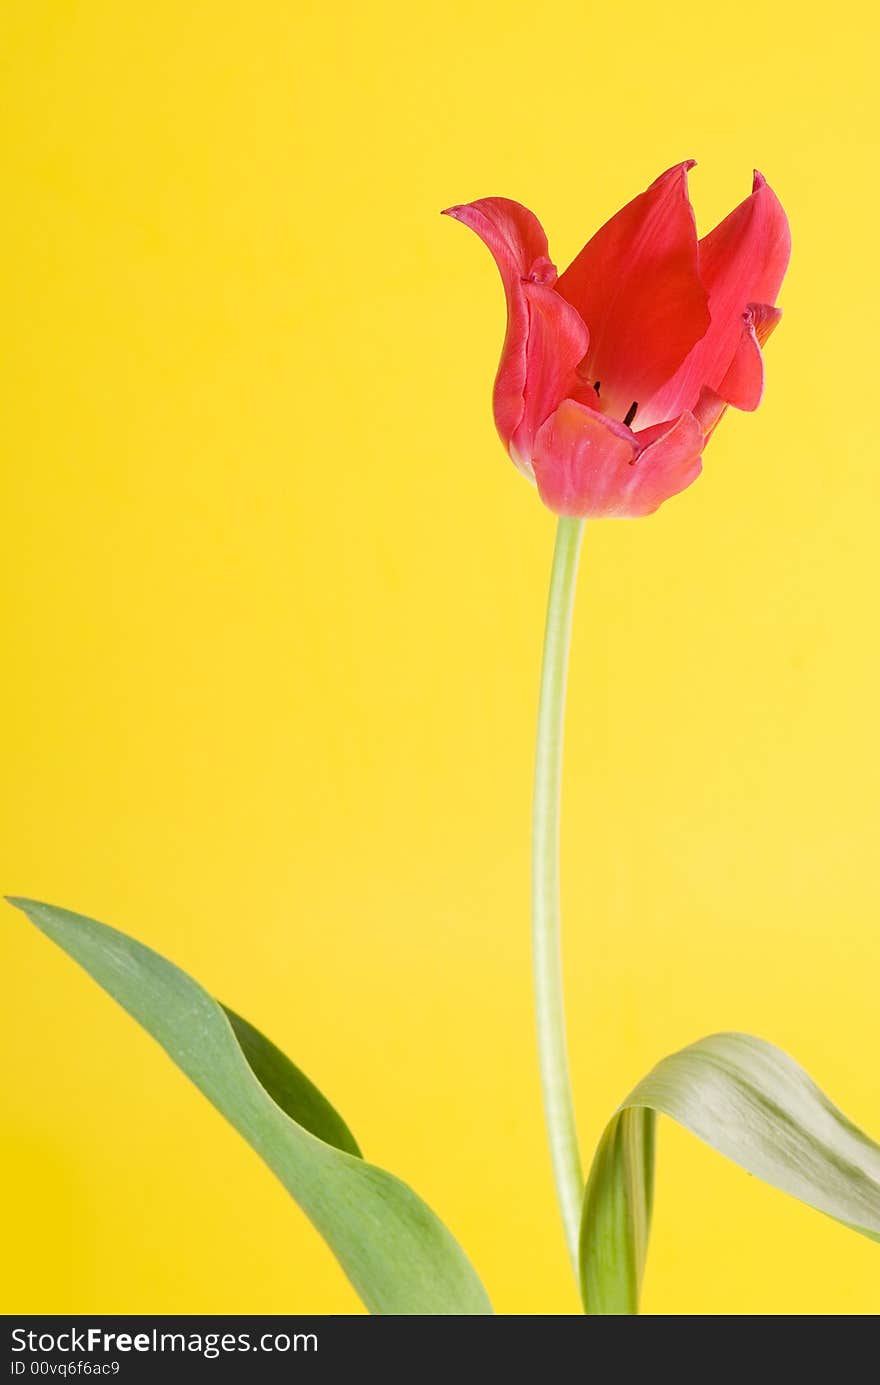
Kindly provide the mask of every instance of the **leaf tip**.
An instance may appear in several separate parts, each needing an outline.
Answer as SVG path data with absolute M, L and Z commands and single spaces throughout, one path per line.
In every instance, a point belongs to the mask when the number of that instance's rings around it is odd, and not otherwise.
M 13 907 L 23 912 L 28 913 L 30 907 L 34 906 L 35 902 L 27 898 L 12 895 L 8 895 L 3 897 L 5 901 Z

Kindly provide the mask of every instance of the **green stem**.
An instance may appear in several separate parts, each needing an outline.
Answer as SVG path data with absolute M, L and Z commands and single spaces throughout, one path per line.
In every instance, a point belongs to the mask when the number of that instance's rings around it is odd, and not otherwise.
M 584 520 L 561 517 L 558 523 L 547 610 L 538 717 L 532 824 L 532 881 L 533 961 L 539 1061 L 546 1123 L 554 1177 L 569 1252 L 577 1276 L 579 1231 L 584 1189 L 568 1063 L 565 1028 L 560 933 L 559 840 L 562 758 L 565 700 L 573 602 Z

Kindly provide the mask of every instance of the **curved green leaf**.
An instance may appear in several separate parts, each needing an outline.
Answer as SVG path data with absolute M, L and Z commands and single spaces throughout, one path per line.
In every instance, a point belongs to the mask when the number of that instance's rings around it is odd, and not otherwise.
M 116 930 L 63 909 L 23 899 L 10 900 L 90 974 L 147 1031 L 266 1162 L 324 1237 L 370 1312 L 385 1315 L 485 1315 L 492 1311 L 485 1291 L 458 1243 L 424 1202 L 401 1180 L 361 1159 L 348 1127 L 308 1079 L 253 1027 L 219 1005 L 193 979 L 161 956 Z
M 880 1147 L 847 1120 L 792 1059 L 768 1042 L 746 1035 L 732 1033 L 710 1036 L 662 1060 L 635 1088 L 609 1123 L 595 1155 L 586 1190 L 581 1228 L 581 1290 L 588 1314 L 631 1314 L 636 1312 L 650 1221 L 654 1112 L 668 1116 L 752 1174 L 872 1239 L 880 1238 Z
M 361 1151 L 352 1133 L 342 1118 L 320 1091 L 290 1059 L 250 1023 L 226 1006 L 222 1006 L 240 1047 L 257 1080 L 279 1107 L 293 1120 L 320 1139 L 336 1148 L 362 1158 Z

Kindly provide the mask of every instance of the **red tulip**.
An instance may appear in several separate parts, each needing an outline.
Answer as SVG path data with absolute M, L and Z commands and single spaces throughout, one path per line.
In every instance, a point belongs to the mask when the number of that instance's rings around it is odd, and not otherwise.
M 702 449 L 728 405 L 750 411 L 758 407 L 763 391 L 762 347 L 782 315 L 774 305 L 790 256 L 790 229 L 780 202 L 757 171 L 751 195 L 699 242 L 686 186 L 691 161 L 670 169 L 605 224 L 560 277 L 549 257 L 546 235 L 534 214 L 514 200 L 489 198 L 448 209 L 447 214 L 473 228 L 492 252 L 501 274 L 507 299 L 507 330 L 493 393 L 496 425 L 512 459 L 537 485 L 543 502 L 560 516 L 635 517 L 650 514 L 700 475 Z

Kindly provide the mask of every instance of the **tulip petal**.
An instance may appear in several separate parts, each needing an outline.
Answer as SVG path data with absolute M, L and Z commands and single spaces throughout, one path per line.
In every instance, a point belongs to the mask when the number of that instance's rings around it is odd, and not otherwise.
M 639 434 L 638 441 L 642 444 L 650 432 L 650 441 L 639 453 L 633 471 L 634 475 L 625 498 L 625 514 L 633 518 L 651 514 L 666 500 L 690 486 L 702 471 L 701 453 L 703 445 L 703 434 L 697 419 L 689 412 L 683 412 L 677 420 Z
M 780 309 L 768 304 L 749 304 L 742 316 L 742 326 L 740 338 L 731 362 L 717 391 L 727 403 L 741 410 L 754 411 L 761 402 L 764 384 L 764 373 L 762 347 L 780 321 L 782 314 Z
M 578 311 L 590 332 L 590 350 L 584 368 L 591 381 L 600 380 L 603 411 L 623 419 L 634 401 L 641 404 L 659 391 L 710 326 L 707 295 L 699 274 L 697 235 L 687 191 L 687 172 L 694 162 L 688 161 L 669 170 L 601 227 L 560 278 L 556 288 Z
M 574 400 L 564 401 L 540 429 L 535 439 L 533 463 L 540 496 L 549 509 L 560 515 L 597 517 L 615 512 L 617 496 L 637 454 L 637 441 L 628 428 Z
M 530 472 L 535 433 L 564 399 L 583 386 L 576 372 L 588 348 L 589 334 L 577 311 L 551 287 L 527 281 L 522 287 L 528 308 L 528 333 L 526 347 L 526 376 L 523 417 L 510 442 L 511 455 L 527 463 Z
M 538 220 L 530 210 L 508 198 L 490 197 L 465 205 L 453 206 L 444 213 L 470 227 L 484 242 L 496 261 L 504 286 L 508 314 L 507 329 L 495 382 L 493 399 L 496 427 L 508 449 L 524 415 L 529 327 L 529 309 L 523 290 L 523 281 L 550 284 L 556 281 L 556 270 L 549 259 L 547 238 Z M 523 462 L 514 456 L 520 466 Z
M 764 384 L 764 370 L 762 348 L 782 317 L 781 310 L 769 304 L 751 303 L 741 317 L 740 337 L 731 362 L 717 389 L 704 385 L 695 406 L 694 411 L 707 437 L 712 433 L 729 404 L 743 411 L 754 411 L 761 402 Z
M 625 426 L 576 401 L 567 398 L 540 429 L 535 440 L 534 466 L 539 492 L 544 503 L 557 514 L 595 518 L 635 518 L 653 513 L 663 501 L 687 487 L 701 472 L 702 431 L 691 413 L 637 436 Z
M 685 409 L 693 409 L 704 386 L 721 394 L 721 385 L 741 345 L 743 312 L 750 303 L 774 304 L 789 262 L 791 241 L 787 217 L 778 199 L 761 175 L 755 173 L 752 193 L 699 243 L 700 274 L 708 292 L 711 324 L 707 333 L 695 346 L 672 380 L 647 404 L 642 416 L 670 417 Z
M 693 410 L 694 415 L 700 425 L 704 439 L 704 445 L 708 442 L 728 407 L 726 403 L 717 392 L 709 387 L 704 386 L 701 391 Z

